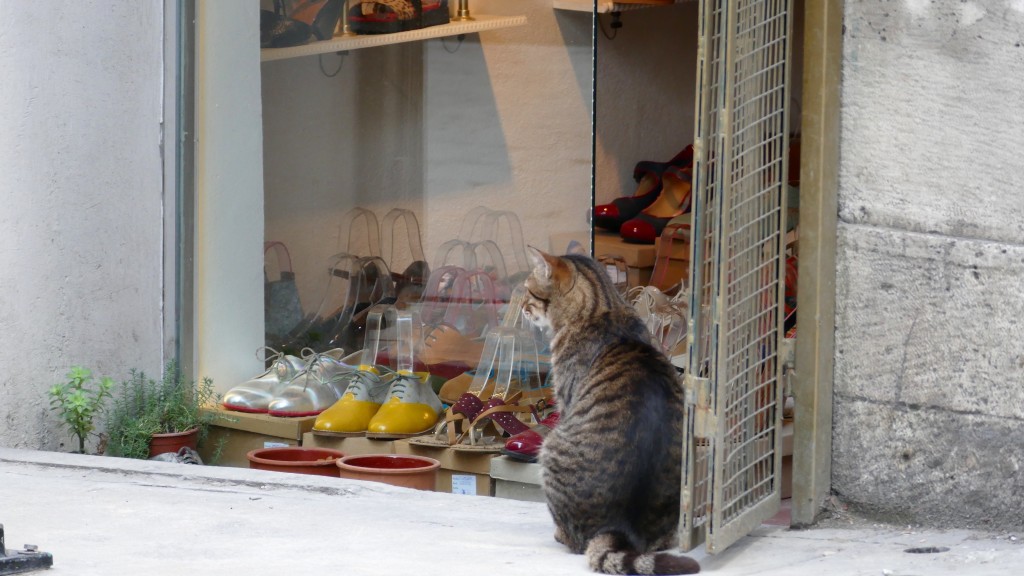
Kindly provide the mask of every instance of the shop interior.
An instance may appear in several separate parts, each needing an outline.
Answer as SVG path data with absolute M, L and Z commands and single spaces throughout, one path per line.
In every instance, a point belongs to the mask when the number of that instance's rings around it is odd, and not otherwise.
M 422 0 L 421 27 L 391 28 L 395 15 L 373 2 L 347 3 L 327 38 L 288 39 L 291 29 L 261 30 L 261 70 L 265 283 L 265 346 L 258 351 L 268 370 L 224 391 L 221 410 L 230 416 L 215 426 L 208 446 L 220 445 L 220 465 L 251 466 L 253 451 L 296 447 L 336 450 L 346 455 L 407 455 L 433 458 L 440 463 L 435 490 L 540 501 L 538 450 L 545 429 L 558 425 L 549 382 L 550 360 L 546 335 L 521 321 L 522 281 L 530 270 L 529 246 L 555 254 L 578 252 L 598 258 L 683 376 L 690 367 L 692 194 L 699 87 L 698 53 L 703 13 L 697 0 L 626 2 L 599 0 Z M 798 268 L 799 144 L 803 2 L 794 3 L 789 51 L 787 216 L 783 284 L 786 339 L 795 338 L 796 278 Z M 782 414 L 781 499 L 789 498 L 792 419 L 790 402 Z M 261 7 L 267 14 L 299 19 L 307 2 L 262 0 Z

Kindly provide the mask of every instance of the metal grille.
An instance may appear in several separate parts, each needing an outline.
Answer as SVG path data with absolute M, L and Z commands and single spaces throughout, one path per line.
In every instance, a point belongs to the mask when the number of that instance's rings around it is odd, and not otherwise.
M 692 547 L 703 535 L 711 552 L 725 548 L 776 511 L 779 501 L 781 410 L 781 370 L 777 353 L 782 336 L 782 260 L 788 139 L 787 120 L 790 0 L 703 0 L 701 11 L 702 33 L 699 54 L 694 216 L 694 236 L 691 273 L 692 283 L 689 393 L 692 436 L 687 439 L 686 485 L 684 489 L 683 545 Z
M 718 232 L 715 186 L 718 165 L 715 161 L 721 156 L 718 137 L 722 93 L 720 80 L 723 65 L 724 1 L 718 1 L 700 3 L 695 124 L 691 251 L 691 325 L 688 331 L 690 381 L 697 384 L 688 386 L 687 425 L 685 444 L 683 511 L 681 518 L 681 544 L 684 550 L 690 550 L 704 540 L 709 516 L 711 469 L 713 446 L 707 435 L 705 421 L 710 404 L 706 383 L 714 380 L 715 365 L 713 359 L 715 336 L 712 309 L 717 288 Z

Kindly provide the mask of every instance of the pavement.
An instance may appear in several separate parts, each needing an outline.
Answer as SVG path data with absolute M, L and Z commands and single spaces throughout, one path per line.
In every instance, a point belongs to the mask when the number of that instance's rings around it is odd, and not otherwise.
M 375 483 L 243 469 L 180 464 L 0 448 L 0 522 L 5 526 L 8 554 L 30 543 L 53 555 L 54 567 L 45 573 L 81 576 L 230 575 L 448 576 L 473 574 L 491 576 L 576 576 L 590 574 L 582 557 L 570 554 L 552 539 L 553 524 L 543 504 L 488 497 L 422 492 Z M 832 522 L 829 527 L 796 530 L 765 524 L 722 553 L 710 557 L 701 548 L 692 552 L 706 574 L 811 576 L 838 575 L 905 576 L 1019 575 L 1024 568 L 1024 543 L 1015 535 L 962 530 L 926 530 L 859 522 L 846 526 Z M 910 548 L 949 549 L 932 553 L 907 553 Z

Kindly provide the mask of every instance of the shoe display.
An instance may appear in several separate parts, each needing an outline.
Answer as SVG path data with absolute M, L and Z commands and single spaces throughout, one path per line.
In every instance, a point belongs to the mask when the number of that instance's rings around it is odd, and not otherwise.
M 391 272 L 382 258 L 374 256 L 357 259 L 349 294 L 352 306 L 339 316 L 334 329 L 327 340 L 327 347 L 354 348 L 364 341 L 368 317 L 371 309 L 378 305 L 390 305 L 395 303 L 395 287 Z
M 345 0 L 303 0 L 290 3 L 291 9 L 286 11 L 286 2 L 279 0 L 274 2 L 275 11 L 261 10 L 260 39 L 262 48 L 277 48 L 297 46 L 305 44 L 313 39 L 322 40 L 331 39 L 345 5 Z
M 450 23 L 448 0 L 356 0 L 348 10 L 348 22 L 350 30 L 358 34 L 381 34 L 401 32 Z
M 659 166 L 640 166 L 647 163 L 640 163 L 634 170 L 634 177 L 639 185 L 633 196 L 617 198 L 610 203 L 595 206 L 593 210 L 593 223 L 595 227 L 617 232 L 621 227 L 623 223 L 637 215 L 640 211 L 651 205 L 657 198 L 662 188 L 661 176 L 663 169 Z
M 623 223 L 619 231 L 621 237 L 627 242 L 649 244 L 654 244 L 656 240 L 670 220 L 690 211 L 692 184 L 691 168 L 668 167 L 662 175 L 662 190 L 657 199 L 635 217 Z
M 553 412 L 542 420 L 535 426 L 508 439 L 502 449 L 501 453 L 515 459 L 527 462 L 536 462 L 544 439 L 549 432 L 557 425 L 560 416 L 560 412 Z
M 387 397 L 368 425 L 366 434 L 367 438 L 386 439 L 404 438 L 423 434 L 432 430 L 442 409 L 441 401 L 428 383 L 426 373 L 415 373 L 402 371 L 397 373 L 388 390 Z
M 663 188 L 662 176 L 669 167 L 684 168 L 692 164 L 693 148 L 690 144 L 666 162 L 641 161 L 636 164 L 633 171 L 633 179 L 639 185 L 632 196 L 614 199 L 610 204 L 596 205 L 593 210 L 593 226 L 613 232 L 619 232 L 623 224 L 637 215 L 656 201 Z
M 253 413 L 266 413 L 273 398 L 282 392 L 285 387 L 305 368 L 306 363 L 302 358 L 273 351 L 272 363 L 269 369 L 262 374 L 230 389 L 223 395 L 222 406 L 229 410 Z
M 358 369 L 353 363 L 359 362 L 361 351 L 344 358 L 344 349 L 337 348 L 323 353 L 312 353 L 304 357 L 307 363 L 303 371 L 292 380 L 268 405 L 268 413 L 273 416 L 296 417 L 318 415 L 340 399 L 344 393 L 348 383 L 345 376 Z

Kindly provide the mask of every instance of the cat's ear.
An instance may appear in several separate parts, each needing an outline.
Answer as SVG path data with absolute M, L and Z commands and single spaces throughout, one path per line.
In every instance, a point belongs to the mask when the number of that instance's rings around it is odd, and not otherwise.
M 551 278 L 551 265 L 549 261 L 549 256 L 545 253 L 531 246 L 527 246 L 528 254 L 535 278 L 546 280 Z

